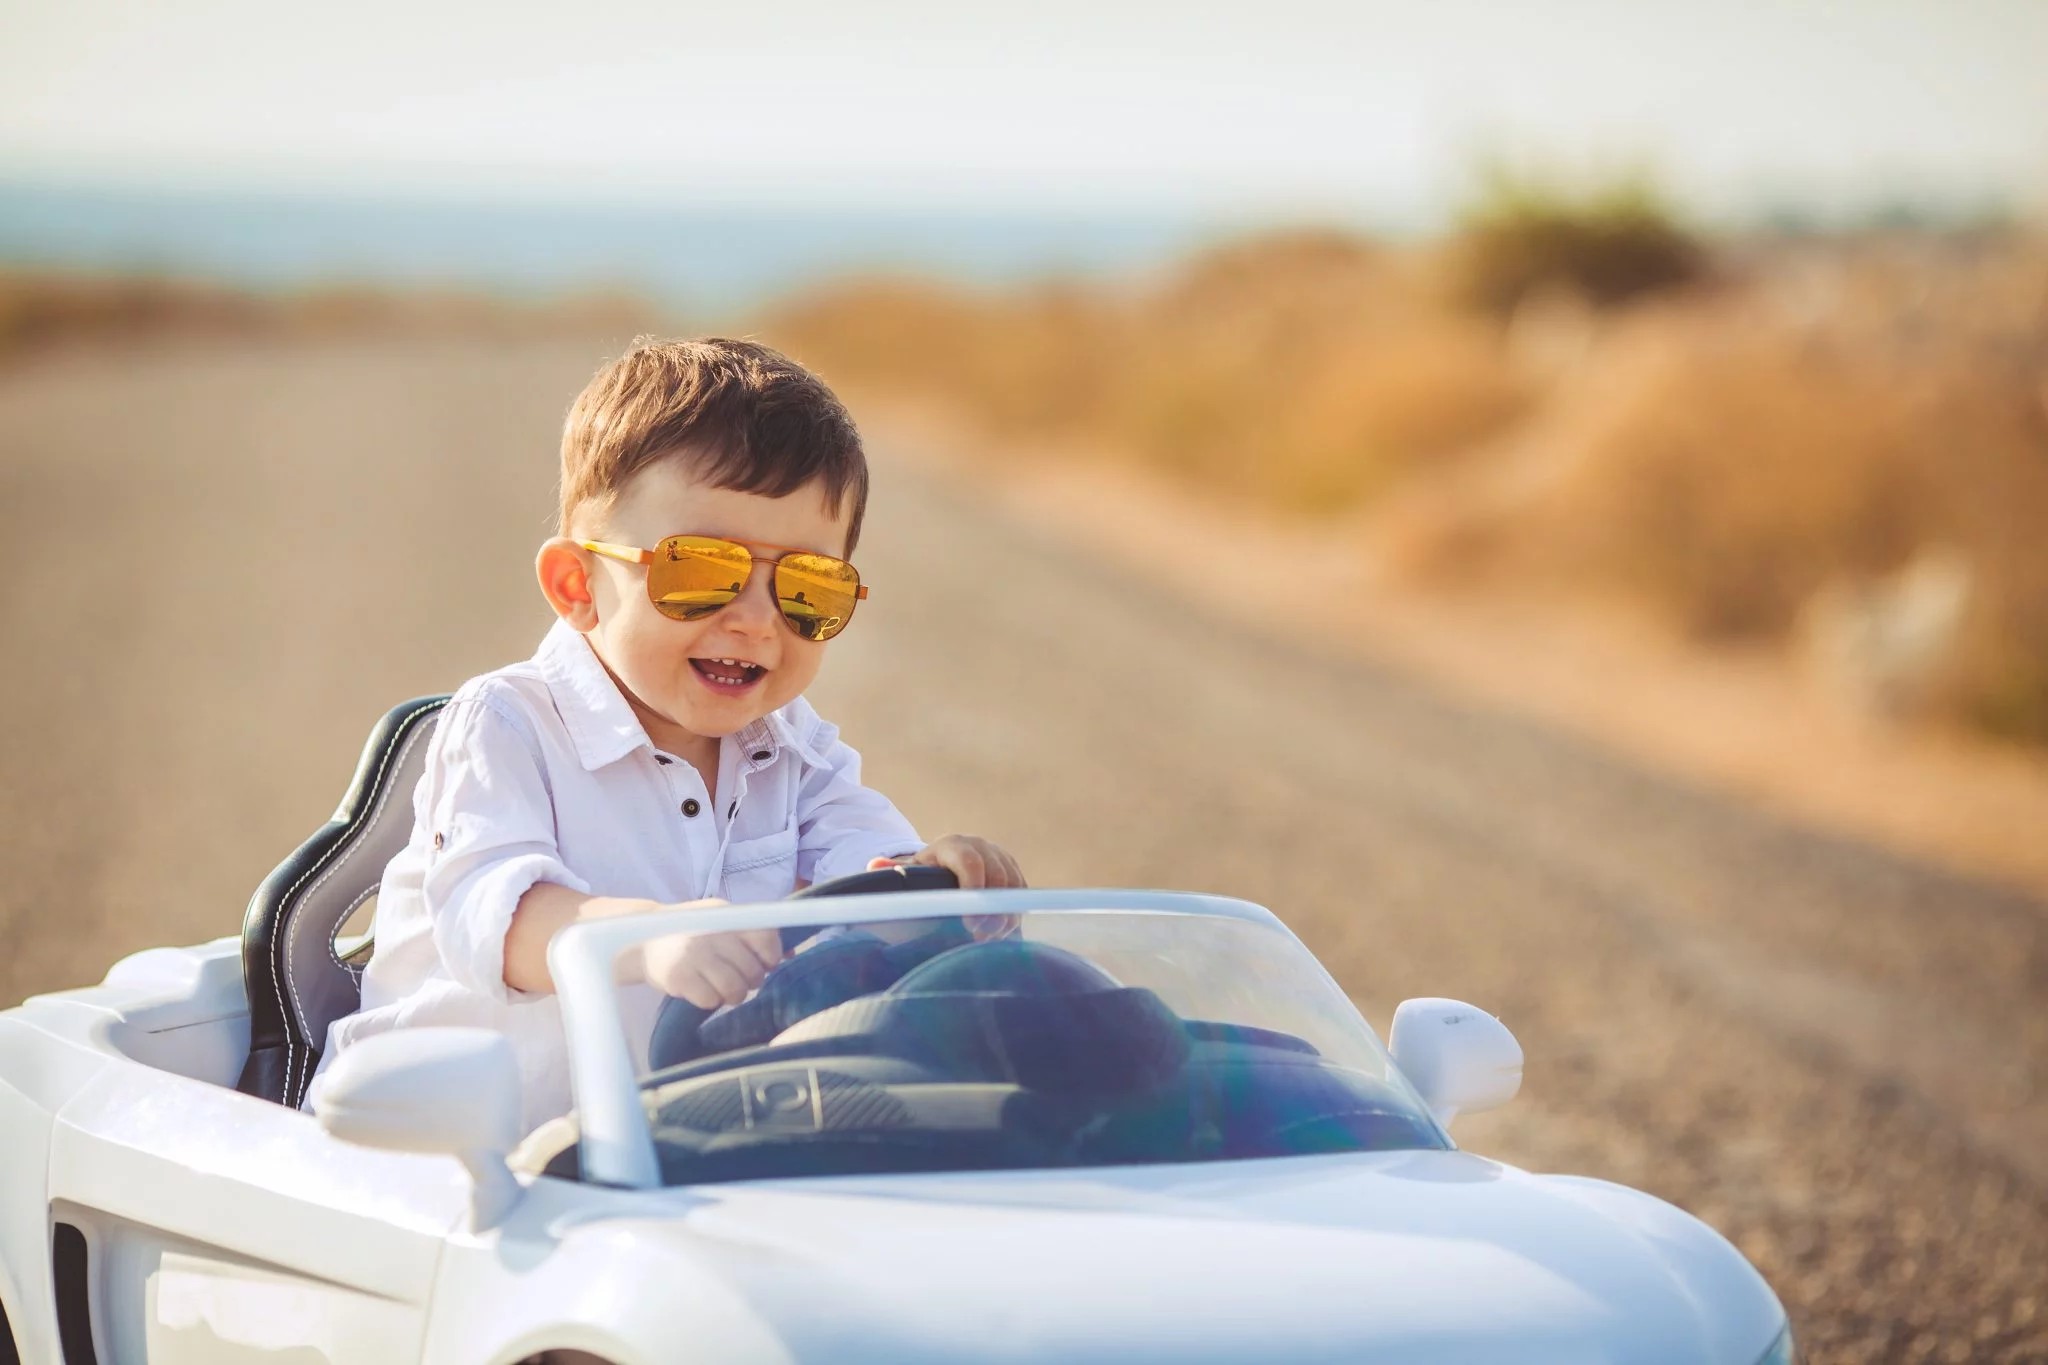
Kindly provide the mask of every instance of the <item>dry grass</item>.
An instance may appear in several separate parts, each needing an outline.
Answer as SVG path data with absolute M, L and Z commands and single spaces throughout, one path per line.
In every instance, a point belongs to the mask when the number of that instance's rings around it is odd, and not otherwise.
M 764 334 L 839 380 L 905 389 L 949 405 L 999 434 L 1089 443 L 1218 487 L 1305 511 L 1346 507 L 1480 441 L 1516 417 L 1530 395 L 1510 364 L 1501 326 L 1444 309 L 1437 270 L 1332 233 L 1265 238 L 1200 257 L 1153 290 L 1133 295 L 1064 288 L 978 299 L 921 285 L 871 281 L 803 298 L 769 316 Z
M 1215 491 L 1285 509 L 1395 521 L 1419 500 L 1433 504 L 1430 518 L 1403 520 L 1407 571 L 1483 585 L 1546 585 L 1636 598 L 1697 639 L 1800 646 L 1816 635 L 1838 641 L 1849 688 L 1879 705 L 1946 715 L 1999 735 L 2048 742 L 2048 399 L 2048 244 L 2024 236 L 1897 239 L 1728 247 L 1716 262 L 1641 195 L 1578 204 L 1504 197 L 1443 246 L 1396 250 L 1326 232 L 1262 238 L 1213 251 L 1138 291 L 1062 289 L 984 297 L 876 280 L 795 301 L 764 321 L 764 334 L 843 382 L 939 401 L 1019 449 L 1072 445 L 1139 462 Z M 1950 599 L 1920 591 L 1928 565 L 1954 566 Z
M 2048 439 L 2048 247 L 2012 241 L 1968 250 L 1924 244 L 1882 244 L 1788 263 L 1719 298 L 1667 309 L 1617 333 L 1574 382 L 1582 389 L 1621 374 L 1629 351 L 1646 353 L 1595 420 L 1561 422 L 1543 437 L 1562 472 L 1526 498 L 1479 509 L 1457 541 L 1484 548 L 1467 572 L 1541 576 L 1638 595 L 1702 640 L 1796 642 L 1820 629 L 1853 639 L 1860 687 L 1880 699 L 1960 717 L 1991 733 L 2048 742 Z M 1958 590 L 1946 604 L 1909 593 L 1914 570 L 1951 563 Z

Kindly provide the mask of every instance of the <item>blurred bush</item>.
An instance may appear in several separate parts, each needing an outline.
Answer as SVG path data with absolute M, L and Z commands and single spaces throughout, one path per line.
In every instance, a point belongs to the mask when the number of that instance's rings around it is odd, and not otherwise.
M 2048 242 L 2014 232 L 1732 242 L 1711 255 L 1635 180 L 1574 196 L 1503 178 L 1447 243 L 1396 250 L 1335 232 L 1284 234 L 1220 246 L 1143 285 L 970 295 L 932 285 L 869 281 L 789 302 L 764 322 L 765 334 L 840 382 L 940 404 L 995 438 L 990 450 L 1075 449 L 1135 461 L 1221 494 L 1289 510 L 1355 514 L 1374 553 L 1397 572 L 1484 589 L 1589 592 L 1632 599 L 1704 643 L 1803 651 L 1859 706 L 1950 716 L 1997 735 L 2048 743 Z
M 1646 171 L 1614 174 L 1577 189 L 1561 176 L 1516 169 L 1498 160 L 1482 167 L 1479 193 L 1465 211 L 1451 251 L 1457 290 L 1466 300 L 1504 316 L 1543 291 L 1567 291 L 1596 306 L 1607 306 L 1693 281 L 1704 274 L 1709 256 L 1701 244 L 1681 226 Z
M 1423 572 L 1482 582 L 1553 583 L 1635 597 L 1703 642 L 1766 643 L 1810 652 L 1850 701 L 1875 711 L 1944 713 L 2001 736 L 2048 743 L 2048 241 L 2014 235 L 2001 238 L 1914 237 L 1752 247 L 1741 279 L 1715 294 L 1647 311 L 1607 331 L 1575 381 L 1556 386 L 1517 455 L 1523 466 L 1511 496 L 1440 500 L 1409 560 Z
M 1789 631 L 1809 597 L 1833 576 L 1873 577 L 1900 568 L 1922 539 L 1926 491 L 1899 397 L 1875 376 L 1764 338 L 1736 347 L 1705 345 L 1690 348 L 1632 394 L 1620 421 L 1588 442 L 1581 469 L 1547 513 L 1558 518 L 1591 569 L 1659 599 L 1689 632 L 1707 638 L 1774 638 Z
M 764 333 L 838 382 L 881 385 L 938 402 L 1002 439 L 1080 442 L 1276 505 L 1321 512 L 1354 507 L 1424 465 L 1475 444 L 1516 417 L 1529 395 L 1510 362 L 1501 326 L 1441 308 L 1432 271 L 1346 234 L 1282 234 L 1218 248 L 1136 292 L 1050 287 L 1007 296 L 972 296 L 908 282 L 867 281 L 809 295 L 777 309 L 763 324 Z

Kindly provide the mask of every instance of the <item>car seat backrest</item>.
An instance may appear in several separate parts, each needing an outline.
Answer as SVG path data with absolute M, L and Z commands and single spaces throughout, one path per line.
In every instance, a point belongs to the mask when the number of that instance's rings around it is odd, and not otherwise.
M 242 956 L 251 1028 L 250 1052 L 237 1086 L 242 1092 L 299 1108 L 324 1045 L 329 1024 L 359 1007 L 361 971 L 368 958 L 368 940 L 344 957 L 335 940 L 342 925 L 378 889 L 386 863 L 406 844 L 412 825 L 412 795 L 423 770 L 429 740 L 447 696 L 412 699 L 391 710 L 372 731 L 350 786 L 335 816 L 275 869 L 256 890 L 245 915 Z

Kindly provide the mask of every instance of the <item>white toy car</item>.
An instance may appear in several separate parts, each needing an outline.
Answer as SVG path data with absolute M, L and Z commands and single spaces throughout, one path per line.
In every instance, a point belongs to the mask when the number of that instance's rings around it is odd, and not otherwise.
M 1314 957 L 1263 908 L 1217 897 L 1132 891 L 914 892 L 629 917 L 565 931 L 549 953 L 570 1045 L 576 1115 L 521 1135 L 517 1073 L 504 1040 L 484 1031 L 420 1028 L 365 1040 L 331 1065 L 301 1112 L 327 1021 L 352 1007 L 361 946 L 335 938 L 406 834 L 407 803 L 440 698 L 397 709 L 377 730 L 342 811 L 258 890 L 243 938 L 127 957 L 96 987 L 34 998 L 0 1018 L 0 1362 L 475 1362 L 1239 1361 L 1776 1363 L 1793 1359 L 1784 1311 L 1756 1271 L 1714 1231 L 1665 1202 L 1597 1179 L 1532 1175 L 1455 1149 L 1444 1129 L 1453 1114 L 1504 1102 L 1520 1085 L 1521 1050 L 1492 1016 L 1449 1000 L 1408 1001 L 1395 1016 L 1391 1056 Z M 628 945 L 681 929 L 779 928 L 806 941 L 748 1004 L 707 1018 L 676 1002 L 651 1023 L 612 965 Z

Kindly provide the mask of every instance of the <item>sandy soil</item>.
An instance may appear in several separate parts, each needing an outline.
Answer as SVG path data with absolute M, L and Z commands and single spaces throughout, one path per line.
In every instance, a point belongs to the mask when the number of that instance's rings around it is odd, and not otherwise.
M 864 563 L 876 596 L 830 659 L 815 698 L 867 755 L 869 774 L 928 830 L 979 829 L 1011 844 L 1039 883 L 1146 884 L 1240 893 L 1274 907 L 1322 956 L 1380 1028 L 1405 995 L 1459 995 L 1502 1013 L 1529 1053 L 1526 1093 L 1503 1111 L 1459 1124 L 1466 1146 L 1528 1167 L 1598 1174 L 1655 1191 L 1712 1221 L 1766 1271 L 1815 1360 L 2048 1360 L 2048 902 L 1661 776 L 1570 733 L 1450 691 L 1341 642 L 1173 595 L 977 485 L 892 456 L 884 438 Z M 563 406 L 605 348 L 569 342 L 79 352 L 16 362 L 0 375 L 0 521 L 15 552 L 3 586 L 9 666 L 0 677 L 0 925 L 9 933 L 0 998 L 88 980 L 129 949 L 235 932 L 246 895 L 275 860 L 330 812 L 369 724 L 388 704 L 528 653 L 546 622 L 527 565 L 547 518 L 553 439 Z

